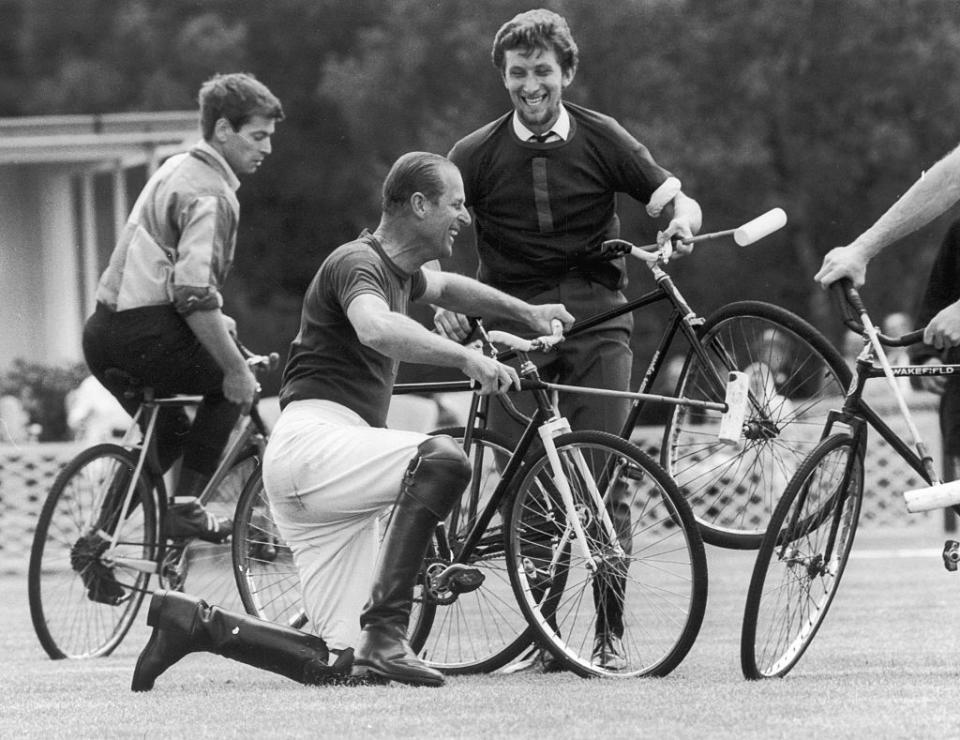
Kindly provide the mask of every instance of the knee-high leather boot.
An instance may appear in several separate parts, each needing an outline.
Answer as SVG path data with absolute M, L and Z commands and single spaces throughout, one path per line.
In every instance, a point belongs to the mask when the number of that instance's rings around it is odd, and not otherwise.
M 354 674 L 361 675 L 371 673 L 380 677 L 412 685 L 439 686 L 444 683 L 443 675 L 428 666 L 413 653 L 406 638 L 415 582 L 437 523 L 445 518 L 471 478 L 469 463 L 461 448 L 450 437 L 433 437 L 421 444 L 407 471 L 379 556 L 379 563 L 370 598 L 361 616 L 362 633 L 355 653 Z
M 192 652 L 209 652 L 276 673 L 305 684 L 331 683 L 349 674 L 352 655 L 346 650 L 332 666 L 328 665 L 329 654 L 326 644 L 319 637 L 243 614 L 226 611 L 189 595 L 171 591 L 157 591 L 152 598 L 146 622 L 155 629 L 137 661 L 131 687 L 132 691 L 147 691 L 152 689 L 156 678 L 177 661 Z

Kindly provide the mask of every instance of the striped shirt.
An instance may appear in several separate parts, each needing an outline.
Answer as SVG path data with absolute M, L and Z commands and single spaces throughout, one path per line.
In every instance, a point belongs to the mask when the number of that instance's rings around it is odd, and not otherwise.
M 97 289 L 97 301 L 118 312 L 148 306 L 172 304 L 180 315 L 223 307 L 221 289 L 233 262 L 239 218 L 239 204 L 235 192 L 240 183 L 236 175 L 218 152 L 205 142 L 200 142 L 189 151 L 171 157 L 150 178 L 133 207 Z

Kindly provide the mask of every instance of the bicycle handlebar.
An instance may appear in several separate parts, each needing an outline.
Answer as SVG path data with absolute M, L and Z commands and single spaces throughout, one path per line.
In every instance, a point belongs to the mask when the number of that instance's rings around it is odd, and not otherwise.
M 552 334 L 543 336 L 530 340 L 522 338 L 508 332 L 497 330 L 491 330 L 486 333 L 488 341 L 505 345 L 509 348 L 521 352 L 548 351 L 564 340 L 562 323 L 556 319 L 551 320 Z
M 853 309 L 858 317 L 867 317 L 866 308 L 858 291 L 851 279 L 845 277 L 840 279 L 831 285 L 835 293 L 841 300 L 840 308 L 843 322 L 847 327 L 858 334 L 864 335 L 866 331 L 863 323 L 860 319 L 849 315 L 848 309 Z M 893 347 L 903 347 L 922 342 L 924 334 L 924 327 L 896 337 L 890 336 L 877 332 L 877 338 L 884 346 Z
M 694 244 L 728 236 L 733 236 L 735 242 L 742 247 L 747 246 L 782 228 L 787 223 L 787 216 L 783 208 L 774 208 L 736 228 L 703 234 L 683 239 L 677 237 L 671 241 L 684 244 Z M 605 240 L 600 246 L 597 255 L 601 260 L 612 260 L 628 254 L 649 263 L 667 260 L 672 252 L 672 246 L 661 245 L 657 243 L 639 246 L 622 239 Z
M 280 358 L 278 352 L 271 352 L 267 355 L 262 355 L 254 353 L 237 340 L 237 346 L 251 370 L 267 371 L 268 372 L 276 369 L 279 365 Z

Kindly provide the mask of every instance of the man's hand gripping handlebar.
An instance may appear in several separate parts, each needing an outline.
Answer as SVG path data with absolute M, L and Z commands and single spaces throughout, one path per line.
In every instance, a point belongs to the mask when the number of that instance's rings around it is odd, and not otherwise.
M 236 344 L 247 365 L 255 377 L 259 378 L 262 373 L 273 371 L 279 366 L 280 358 L 278 352 L 272 352 L 266 355 L 257 354 L 252 352 L 237 340 Z M 245 405 L 243 413 L 248 414 L 252 405 L 259 399 L 262 389 L 258 379 L 257 379 L 253 403 L 249 405 Z
M 685 238 L 674 237 L 661 243 L 636 246 L 624 239 L 613 239 L 602 242 L 595 257 L 600 261 L 607 261 L 619 258 L 628 254 L 650 264 L 667 264 L 674 252 L 675 247 L 681 245 L 692 245 L 702 242 L 728 236 L 732 236 L 736 244 L 742 247 L 747 246 L 782 228 L 787 222 L 786 213 L 780 208 L 774 208 L 734 229 L 707 233 Z
M 536 351 L 548 352 L 564 339 L 562 322 L 554 318 L 551 322 L 552 334 L 538 337 L 534 339 L 524 339 L 508 332 L 498 330 L 484 331 L 481 325 L 480 329 L 487 342 L 491 344 L 495 343 L 504 345 L 513 350 L 525 353 Z
M 534 351 L 549 351 L 563 340 L 563 323 L 557 319 L 551 320 L 552 334 L 532 339 L 524 339 L 508 332 L 496 330 L 487 331 L 479 319 L 473 320 L 475 331 L 480 337 L 472 346 L 476 351 L 471 353 L 473 361 L 464 371 L 479 387 L 480 394 L 503 393 L 511 389 L 521 390 L 520 377 L 514 368 L 499 361 L 496 344 L 504 345 L 513 352 L 524 354 Z M 489 351 L 490 355 L 483 354 L 485 346 Z

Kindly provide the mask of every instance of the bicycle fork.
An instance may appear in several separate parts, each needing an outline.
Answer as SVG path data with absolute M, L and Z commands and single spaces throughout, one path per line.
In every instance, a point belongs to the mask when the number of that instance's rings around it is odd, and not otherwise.
M 581 452 L 575 449 L 571 450 L 574 465 L 578 473 L 586 484 L 589 500 L 593 502 L 603 531 L 610 545 L 610 553 L 591 554 L 586 534 L 573 497 L 573 493 L 554 441 L 555 437 L 572 431 L 566 418 L 558 417 L 544 422 L 538 430 L 545 449 L 553 474 L 553 481 L 561 497 L 566 515 L 567 523 L 550 564 L 550 571 L 555 572 L 559 556 L 565 549 L 571 537 L 575 537 L 586 567 L 594 575 L 605 557 L 626 558 L 625 554 L 604 500 Z

